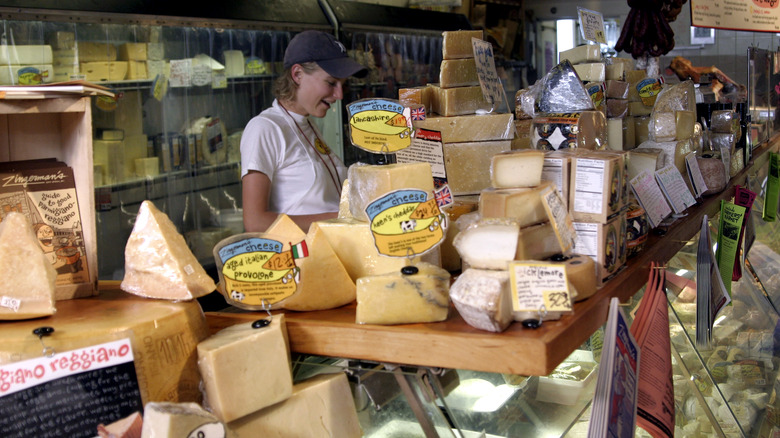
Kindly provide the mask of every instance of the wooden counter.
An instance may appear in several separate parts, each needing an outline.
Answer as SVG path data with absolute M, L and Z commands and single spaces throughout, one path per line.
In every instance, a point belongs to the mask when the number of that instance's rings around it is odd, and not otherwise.
M 606 321 L 610 297 L 616 297 L 625 302 L 646 284 L 651 261 L 665 262 L 673 256 L 692 238 L 696 238 L 704 213 L 711 217 L 719 212 L 721 199 L 730 199 L 734 193 L 734 185 L 743 185 L 748 174 L 755 175 L 757 169 L 767 164 L 769 150 L 776 151 L 779 143 L 776 138 L 772 143 L 755 150 L 752 163 L 732 179 L 726 190 L 687 210 L 687 216 L 665 229 L 663 237 L 653 232 L 641 253 L 628 260 L 624 269 L 593 296 L 574 305 L 574 314 L 563 316 L 560 320 L 544 322 L 541 328 L 535 330 L 523 328 L 519 323 L 514 323 L 503 333 L 494 333 L 478 330 L 466 324 L 453 307 L 449 320 L 438 323 L 400 325 L 396 326 L 360 325 L 355 323 L 355 304 L 325 311 L 307 312 L 286 312 L 291 350 L 298 353 L 368 360 L 389 363 L 529 375 L 547 375 Z M 263 312 L 207 312 L 207 319 L 212 332 L 237 323 L 257 319 Z

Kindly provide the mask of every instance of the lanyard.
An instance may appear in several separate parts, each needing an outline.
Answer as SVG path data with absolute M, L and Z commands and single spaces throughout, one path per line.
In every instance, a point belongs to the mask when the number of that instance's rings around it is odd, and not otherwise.
M 327 146 L 319 137 L 310 120 L 306 119 L 311 129 L 315 136 L 315 141 L 320 143 L 327 152 L 327 156 L 333 168 L 331 172 L 331 167 L 326 163 L 317 147 L 310 141 L 296 121 L 285 107 L 280 104 L 280 106 L 290 118 L 300 134 L 323 164 L 328 172 L 331 180 L 336 187 L 337 193 L 340 193 L 341 189 L 341 181 L 339 176 L 337 167 Z

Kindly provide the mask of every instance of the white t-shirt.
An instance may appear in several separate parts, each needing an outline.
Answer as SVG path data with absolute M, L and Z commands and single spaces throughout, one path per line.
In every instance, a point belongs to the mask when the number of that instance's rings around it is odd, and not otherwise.
M 252 170 L 259 171 L 268 176 L 272 184 L 268 210 L 291 215 L 311 214 L 338 211 L 341 185 L 346 177 L 346 168 L 334 153 L 324 154 L 317 151 L 315 145 L 321 136 L 307 117 L 291 112 L 285 111 L 275 99 L 271 106 L 249 121 L 242 135 L 240 145 L 242 168 L 242 177 Z

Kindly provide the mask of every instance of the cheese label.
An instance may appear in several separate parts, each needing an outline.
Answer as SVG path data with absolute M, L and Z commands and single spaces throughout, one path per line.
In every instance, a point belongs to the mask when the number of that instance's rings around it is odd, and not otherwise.
M 417 130 L 414 138 L 409 147 L 400 151 L 396 155 L 396 163 L 404 163 L 427 162 L 431 165 L 431 172 L 434 179 L 439 179 L 446 183 L 446 170 L 441 132 L 423 129 L 422 128 Z
M 224 438 L 226 435 L 225 426 L 221 423 L 215 422 L 201 425 L 188 434 L 186 438 Z
M 502 101 L 505 101 L 504 88 L 496 70 L 494 56 L 491 43 L 478 38 L 472 38 L 472 45 L 477 73 L 484 98 L 491 106 L 491 111 L 499 107 Z
M 535 128 L 532 133 L 533 141 L 537 149 L 548 150 L 556 150 L 570 148 L 576 148 L 579 131 L 579 120 L 582 113 L 553 113 L 539 116 L 534 119 Z
M 286 245 L 280 241 L 266 237 L 249 236 L 222 246 L 215 250 L 223 284 L 222 288 L 228 302 L 240 306 L 257 306 L 261 308 L 273 305 L 294 294 L 300 281 L 300 269 L 296 264 L 297 259 L 308 256 L 308 250 L 305 240 L 295 245 Z
M 376 248 L 380 254 L 392 257 L 410 257 L 423 254 L 433 249 L 443 241 L 447 224 L 447 216 L 440 211 L 437 201 L 434 197 L 429 197 L 425 191 L 419 190 L 402 189 L 387 193 L 369 204 L 365 210 L 368 217 Z
M 565 265 L 549 263 L 533 263 L 513 261 L 509 263 L 510 282 L 513 311 L 539 312 L 543 313 L 553 311 L 572 311 L 571 295 L 568 289 L 568 282 Z
M 25 67 L 18 70 L 17 73 L 18 85 L 39 85 L 43 83 L 45 78 L 48 77 L 48 70 L 40 70 L 34 67 Z
M 598 109 L 603 107 L 605 103 L 604 83 L 597 83 L 590 86 L 587 90 L 594 104 L 594 107 Z
M 636 85 L 636 89 L 644 106 L 652 107 L 654 104 L 658 94 L 661 92 L 663 83 L 662 79 L 650 78 L 646 78 L 639 81 Z
M 404 106 L 396 100 L 376 98 L 372 99 L 362 99 L 347 105 L 349 116 L 350 138 L 353 145 L 372 153 L 394 153 L 411 145 L 412 133 L 411 120 L 404 115 Z

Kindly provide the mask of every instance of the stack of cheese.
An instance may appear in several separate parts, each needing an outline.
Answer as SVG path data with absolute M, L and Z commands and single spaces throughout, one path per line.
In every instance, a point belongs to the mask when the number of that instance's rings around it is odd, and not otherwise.
M 148 139 L 143 130 L 142 104 L 143 98 L 140 91 L 126 91 L 116 101 L 115 107 L 110 111 L 93 111 L 93 125 L 96 129 L 93 143 L 95 174 L 95 185 L 120 183 L 135 176 L 140 177 L 152 177 L 159 174 L 159 157 L 149 157 Z
M 602 61 L 600 49 L 600 45 L 596 44 L 591 44 L 587 45 L 582 45 L 559 53 L 559 63 L 566 59 L 573 65 L 575 70 L 582 81 L 587 83 L 594 82 L 601 83 L 605 81 L 606 69 L 605 63 Z
M 80 75 L 80 71 L 76 47 L 75 33 L 67 31 L 56 31 L 48 34 L 48 41 L 53 50 L 53 58 L 54 82 L 61 82 L 68 81 Z
M 425 87 L 399 90 L 399 99 L 405 106 L 424 105 L 427 113 L 425 120 L 413 120 L 415 129 L 422 128 L 441 132 L 447 181 L 453 195 L 472 195 L 489 186 L 490 157 L 497 153 L 510 150 L 515 131 L 513 113 L 476 114 L 490 110 L 491 106 L 484 98 L 477 74 L 471 38 L 482 38 L 482 31 L 455 31 L 443 33 L 443 60 L 441 66 L 439 84 L 430 84 Z
M 606 75 L 605 91 L 608 134 L 608 145 L 611 150 L 630 150 L 636 146 L 634 117 L 629 115 L 629 93 L 630 85 L 626 79 L 626 71 L 633 70 L 634 63 L 633 59 L 611 57 L 605 59 L 606 67 Z
M 54 81 L 53 52 L 51 45 L 17 45 L 1 44 L 0 49 L 0 63 L 3 67 L 0 71 L 0 84 L 15 85 L 36 85 Z
M 75 55 L 78 59 L 80 67 L 80 73 L 85 76 L 87 81 L 93 82 L 108 81 L 117 81 L 126 79 L 128 69 L 128 61 L 118 61 L 118 53 L 115 45 L 105 42 L 99 42 L 77 41 L 76 46 Z

